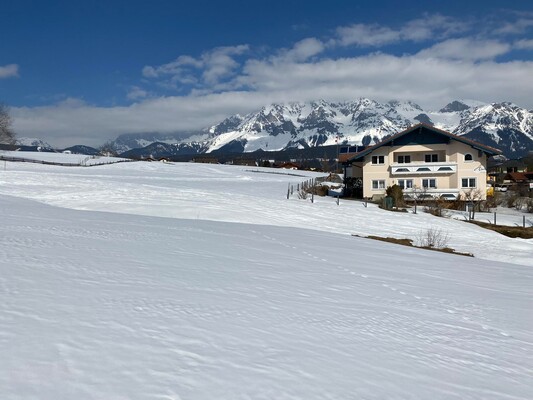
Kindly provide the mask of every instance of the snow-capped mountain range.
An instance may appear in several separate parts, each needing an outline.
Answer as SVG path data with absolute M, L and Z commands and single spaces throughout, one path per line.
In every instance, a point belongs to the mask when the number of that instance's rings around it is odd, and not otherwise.
M 46 142 L 40 139 L 36 138 L 21 137 L 17 137 L 16 140 L 16 145 L 22 146 L 33 147 L 41 148 L 46 149 L 52 149 L 52 146 Z
M 304 148 L 342 143 L 370 145 L 388 135 L 396 133 L 418 123 L 423 122 L 444 130 L 473 139 L 500 149 L 509 157 L 520 157 L 533 150 L 533 112 L 510 103 L 498 103 L 486 104 L 474 101 L 454 101 L 437 111 L 426 111 L 413 102 L 390 101 L 382 103 L 364 98 L 353 101 L 336 103 L 322 100 L 303 103 L 272 104 L 245 116 L 236 114 L 205 130 L 186 134 L 164 135 L 153 134 L 122 135 L 110 144 L 120 153 L 136 148 L 144 148 L 155 153 L 180 154 L 208 153 L 215 150 L 238 152 L 250 152 L 261 149 L 267 151 L 281 150 L 291 148 Z

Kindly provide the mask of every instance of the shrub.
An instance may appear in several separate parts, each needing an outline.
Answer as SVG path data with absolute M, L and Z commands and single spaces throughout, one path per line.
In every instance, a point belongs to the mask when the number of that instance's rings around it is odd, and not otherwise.
M 386 195 L 393 198 L 394 205 L 396 208 L 404 206 L 403 191 L 401 187 L 396 184 L 391 186 L 387 187 L 386 191 Z
M 508 195 L 506 199 L 506 205 L 508 208 L 512 208 L 515 207 L 515 203 L 519 197 L 517 193 L 513 192 Z
M 518 211 L 522 210 L 524 206 L 526 203 L 525 199 L 518 196 L 514 202 L 514 208 Z
M 329 189 L 330 188 L 326 185 L 318 185 L 313 188 L 315 194 L 321 196 L 327 196 Z
M 429 213 L 435 216 L 442 217 L 447 215 L 446 213 L 446 209 L 448 209 L 449 205 L 447 201 L 441 198 L 436 198 L 433 200 L 431 200 L 425 203 L 425 206 L 424 211 Z
M 502 203 L 501 197 L 498 192 L 495 192 L 493 196 L 487 196 L 487 198 L 485 202 L 483 202 L 482 207 L 482 211 L 491 211 L 489 210 L 495 208 Z
M 532 198 L 528 198 L 526 204 L 526 211 L 529 213 L 533 213 L 533 200 Z
M 431 228 L 425 231 L 419 233 L 417 240 L 419 247 L 436 248 L 443 249 L 441 248 L 446 248 L 449 241 L 449 235 L 448 233 L 436 228 Z

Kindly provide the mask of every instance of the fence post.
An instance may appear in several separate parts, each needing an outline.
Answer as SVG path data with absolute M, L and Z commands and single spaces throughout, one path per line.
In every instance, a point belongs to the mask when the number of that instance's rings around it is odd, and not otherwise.
M 312 192 L 311 195 L 311 203 L 314 203 L 314 192 Z
M 338 206 L 340 201 L 340 199 L 339 201 L 340 197 L 338 194 L 337 198 L 337 202 L 336 200 L 337 204 Z
M 290 193 L 290 182 L 288 185 L 287 195 L 287 199 L 289 199 Z
M 523 228 L 525 228 L 525 222 L 526 218 L 524 214 L 523 219 Z
M 496 225 L 497 219 L 496 212 L 494 212 L 494 225 Z

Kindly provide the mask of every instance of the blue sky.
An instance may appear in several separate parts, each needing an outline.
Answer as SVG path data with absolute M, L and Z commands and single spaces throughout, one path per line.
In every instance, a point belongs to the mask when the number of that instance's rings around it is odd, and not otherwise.
M 231 114 L 251 112 L 270 102 L 303 101 L 321 98 L 338 101 L 367 97 L 380 101 L 394 99 L 414 101 L 427 108 L 439 108 L 455 98 L 466 98 L 488 102 L 511 101 L 529 109 L 533 108 L 533 7 L 529 1 L 435 1 L 431 2 L 397 1 L 243 1 L 221 2 L 201 0 L 193 2 L 165 1 L 46 1 L 4 0 L 0 12 L 0 101 L 10 105 L 19 136 L 39 137 L 59 146 L 81 143 L 97 145 L 122 133 L 156 131 L 167 132 L 204 128 Z

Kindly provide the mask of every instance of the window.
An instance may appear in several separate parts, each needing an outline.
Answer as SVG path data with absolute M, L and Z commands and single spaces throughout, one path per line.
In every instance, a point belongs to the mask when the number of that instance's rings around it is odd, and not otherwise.
M 399 156 L 398 157 L 398 163 L 410 163 L 411 161 L 411 156 L 409 155 L 401 155 Z
M 412 189 L 413 187 L 413 180 L 411 179 L 402 179 L 398 180 L 398 186 L 403 189 Z
M 462 188 L 475 188 L 476 186 L 476 178 L 461 178 Z
M 472 154 L 467 153 L 466 155 L 465 153 L 464 160 L 466 162 L 473 161 L 473 157 Z
M 407 168 L 398 168 L 397 167 L 396 172 L 409 172 L 409 169 Z
M 425 188 L 430 188 L 434 189 L 437 187 L 436 184 L 436 179 L 434 178 L 429 178 L 425 179 L 422 179 L 422 187 Z
M 419 167 L 418 169 L 417 167 L 417 172 L 426 172 L 431 171 L 430 168 L 426 167 Z
M 446 166 L 442 167 L 440 167 L 439 166 L 438 171 L 452 171 L 454 170 L 450 167 Z
M 372 189 L 374 190 L 385 189 L 385 180 L 373 180 L 372 183 Z
M 438 162 L 438 154 L 426 154 L 425 157 L 425 162 L 429 163 L 430 162 Z
M 372 156 L 372 164 L 384 164 L 384 156 Z

